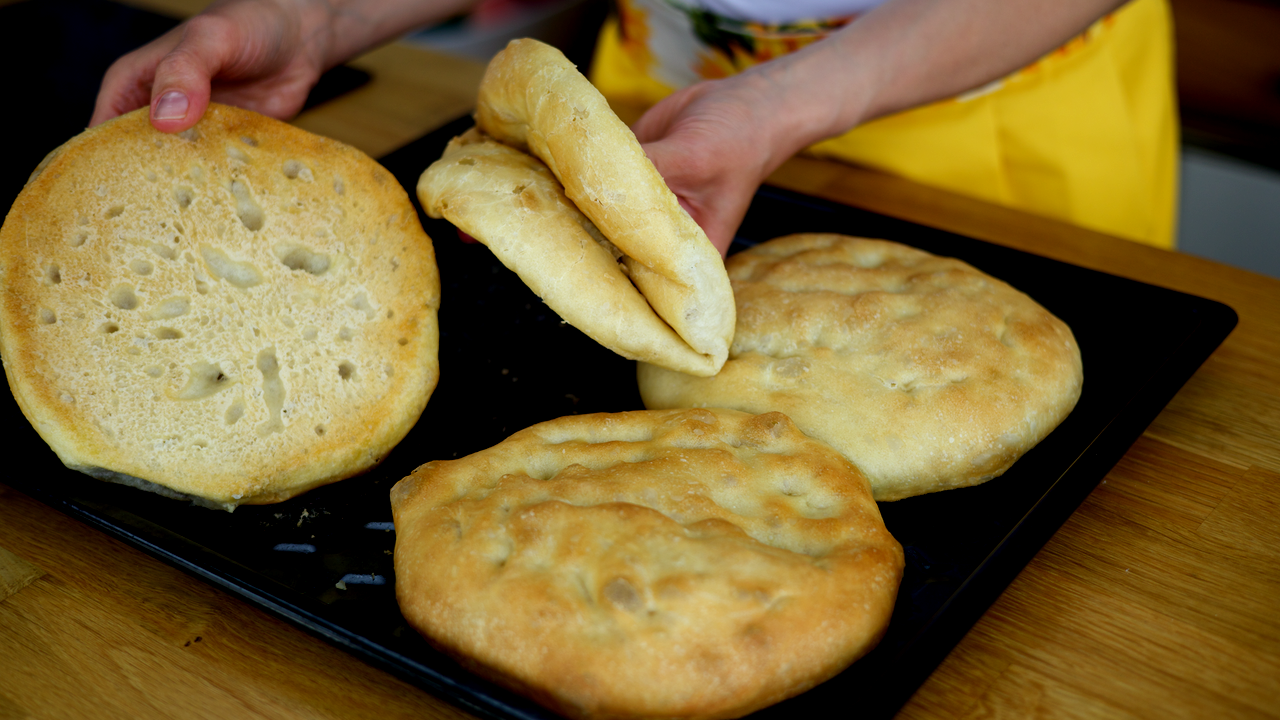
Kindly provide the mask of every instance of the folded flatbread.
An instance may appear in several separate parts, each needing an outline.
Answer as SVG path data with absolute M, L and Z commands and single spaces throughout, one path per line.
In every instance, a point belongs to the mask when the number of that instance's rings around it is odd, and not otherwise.
M 677 351 L 656 332 L 646 332 L 626 345 L 609 343 L 601 338 L 619 336 L 618 321 L 593 310 L 561 315 L 585 332 L 627 357 L 640 357 L 643 347 L 651 362 L 702 376 L 714 374 L 723 365 L 732 337 L 735 316 L 732 293 L 720 256 L 659 175 L 627 126 L 618 119 L 599 92 L 558 50 L 534 40 L 514 40 L 490 62 L 479 90 L 476 118 L 479 129 L 502 144 L 536 156 L 557 179 L 569 201 L 608 242 L 602 245 L 623 267 L 630 283 L 689 350 Z M 418 186 L 419 197 L 429 215 L 467 224 L 463 230 L 491 248 L 526 280 L 548 273 L 549 263 L 537 262 L 538 255 L 560 256 L 566 247 L 582 247 L 581 232 L 568 240 L 534 227 L 519 227 L 534 211 L 514 192 L 507 205 L 495 201 L 494 186 L 477 174 L 463 173 L 458 164 L 472 161 L 455 154 L 448 171 L 427 172 Z M 554 278 L 539 283 L 539 293 L 557 312 L 573 303 L 588 305 L 631 290 L 613 284 L 607 291 L 581 294 L 595 283 L 594 276 L 573 282 L 563 268 L 553 268 Z M 483 193 L 488 210 L 462 220 L 456 211 L 467 192 Z M 537 187 L 526 196 L 556 194 L 541 180 L 532 180 L 522 189 Z M 535 212 L 563 214 L 566 204 L 548 201 Z M 606 300 L 611 305 L 636 307 L 633 300 Z M 577 216 L 554 224 L 583 226 Z M 449 198 L 442 197 L 441 182 L 449 182 Z M 631 327 L 652 325 L 647 319 L 631 321 Z M 531 245 L 528 251 L 509 252 L 516 245 Z M 590 273 L 598 266 L 594 261 L 582 265 Z M 469 139 L 453 149 L 476 143 Z M 519 240 L 510 235 L 519 228 Z

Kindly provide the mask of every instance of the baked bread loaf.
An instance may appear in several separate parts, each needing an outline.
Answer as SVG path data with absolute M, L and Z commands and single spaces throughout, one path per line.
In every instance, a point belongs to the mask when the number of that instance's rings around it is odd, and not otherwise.
M 403 188 L 379 165 L 355 149 L 244 110 L 212 104 L 198 126 L 178 136 L 152 130 L 145 108 L 88 130 L 52 152 L 34 172 L 0 229 L 0 351 L 11 390 L 26 417 L 67 466 L 99 477 L 230 510 L 239 504 L 275 502 L 366 470 L 382 459 L 415 423 L 437 381 L 439 283 L 433 249 Z
M 1018 458 L 1049 434 L 1072 410 L 1082 390 L 1082 368 L 1079 350 L 1069 328 L 1026 295 L 958 260 L 935 256 L 900 244 L 826 234 L 800 234 L 776 239 L 730 257 L 728 265 L 738 305 L 738 324 L 730 359 L 717 377 L 702 379 L 643 364 L 638 369 L 641 394 L 647 408 L 730 407 L 752 412 L 782 411 L 806 433 L 838 449 L 869 477 L 877 500 L 891 500 L 982 483 L 1005 472 Z
M 902 549 L 885 528 L 862 473 L 830 448 L 801 434 L 784 415 L 700 409 L 565 417 L 528 428 L 487 450 L 457 460 L 426 463 L 393 488 L 396 592 L 403 614 L 427 639 L 478 672 L 527 694 L 552 709 L 575 718 L 733 718 L 804 691 L 838 672 L 875 645 L 888 623 L 903 569 Z
M 725 360 L 696 352 L 661 319 L 627 277 L 618 251 L 566 197 L 560 184 L 543 163 L 528 154 L 492 140 L 474 128 L 451 141 L 442 156 L 420 178 L 416 191 L 425 211 L 434 218 L 444 218 L 485 245 L 557 314 L 598 342 L 627 358 L 641 360 L 702 377 L 713 374 Z
M 516 39 L 490 61 L 480 85 L 475 116 L 479 129 L 502 143 L 529 152 L 543 161 L 564 187 L 565 194 L 622 254 L 622 260 L 632 281 L 656 311 L 695 352 L 711 357 L 717 370 L 726 358 L 734 327 L 734 302 L 721 258 L 704 233 L 683 208 L 645 154 L 631 130 L 615 115 L 603 97 L 558 50 L 535 40 Z

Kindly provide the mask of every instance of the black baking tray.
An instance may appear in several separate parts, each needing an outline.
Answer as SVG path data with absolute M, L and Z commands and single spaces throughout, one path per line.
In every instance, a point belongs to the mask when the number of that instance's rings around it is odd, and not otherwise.
M 32 462 L 41 472 L 5 477 L 5 482 L 97 528 L 265 609 L 473 713 L 493 718 L 546 718 L 551 712 L 479 678 L 433 649 L 407 626 L 396 605 L 391 551 L 395 543 L 388 494 L 394 483 L 424 461 L 464 456 L 531 424 L 569 414 L 641 409 L 632 362 L 621 359 L 560 320 L 483 246 L 462 241 L 451 225 L 422 218 L 435 243 L 442 280 L 440 384 L 415 428 L 377 470 L 275 506 L 243 506 L 230 515 L 95 480 L 64 469 L 50 451 Z M 1116 463 L 1170 399 L 1233 328 L 1238 318 L 1226 305 L 860 210 L 768 187 L 760 189 L 740 230 L 735 249 L 791 232 L 834 232 L 890 239 L 967 262 L 1026 291 L 1073 327 L 1083 355 L 1086 383 L 1079 404 L 1059 427 L 1004 475 L 983 485 L 880 505 L 886 524 L 905 549 L 907 565 L 891 624 L 879 647 L 840 675 L 808 692 L 757 713 L 761 717 L 797 717 L 845 712 L 855 700 L 865 718 L 893 715 L 1024 566 Z M 462 118 L 382 159 L 407 189 L 415 186 L 418 175 L 470 121 Z M 7 394 L 1 411 L 21 447 L 43 446 Z

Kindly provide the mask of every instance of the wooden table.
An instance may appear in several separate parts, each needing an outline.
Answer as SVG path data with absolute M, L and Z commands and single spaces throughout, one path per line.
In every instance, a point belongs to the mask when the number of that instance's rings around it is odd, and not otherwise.
M 1239 326 L 901 711 L 904 718 L 1010 717 L 1280 717 L 1280 325 L 1280 281 L 1187 256 L 1155 250 L 864 170 L 801 158 L 782 167 L 773 180 L 785 187 L 1228 303 L 1240 314 Z M 109 717 L 454 717 L 464 713 L 271 616 L 0 484 L 0 718 Z M 481 67 L 394 44 L 353 63 L 374 73 L 373 83 L 297 119 L 297 125 L 347 141 L 377 157 L 470 108 Z

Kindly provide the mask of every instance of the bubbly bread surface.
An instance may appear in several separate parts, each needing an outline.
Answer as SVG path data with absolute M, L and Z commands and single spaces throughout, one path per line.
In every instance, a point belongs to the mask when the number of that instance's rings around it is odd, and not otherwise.
M 828 234 L 799 234 L 776 239 L 730 257 L 728 265 L 738 304 L 738 325 L 729 360 L 716 378 L 697 378 L 645 364 L 638 370 L 642 398 L 648 408 L 729 407 L 751 412 L 782 411 L 804 431 L 838 449 L 869 477 L 877 500 L 895 500 L 945 489 L 979 484 L 999 475 L 1053 430 L 1073 408 L 1082 390 L 1082 360 L 1070 328 L 1026 295 L 958 260 L 936 256 L 900 244 Z
M 694 375 L 709 376 L 718 369 L 717 358 L 696 352 L 660 318 L 628 278 L 618 259 L 621 254 L 565 196 L 560 184 L 543 163 L 531 155 L 491 139 L 474 128 L 450 142 L 443 155 L 421 177 L 416 190 L 424 209 L 431 217 L 444 218 L 485 245 L 560 316 L 598 342 L 625 357 L 646 361 Z
M 358 150 L 247 111 L 213 104 L 197 127 L 178 136 L 152 130 L 145 108 L 86 131 L 50 154 L 29 180 L 0 229 L 0 346 L 9 385 L 23 412 L 66 465 L 97 476 L 228 509 L 240 504 L 274 502 L 369 469 L 414 425 L 437 381 L 439 283 L 433 249 L 405 192 L 390 174 Z
M 755 416 L 728 410 L 697 409 L 571 416 L 535 425 L 493 447 L 459 460 L 427 463 L 394 487 L 396 596 L 407 619 L 430 640 L 479 672 L 515 688 L 559 712 L 578 718 L 736 717 L 804 691 L 838 672 L 875 645 L 889 621 L 903 567 L 902 547 L 887 533 L 863 475 L 837 452 L 803 435 L 779 412 Z
M 687 214 L 646 155 L 632 132 L 614 113 L 600 93 L 557 49 L 535 40 L 517 38 L 491 60 L 480 85 L 475 116 L 479 129 L 503 143 L 529 152 L 543 161 L 563 186 L 565 194 L 621 252 L 630 277 L 660 317 L 697 352 L 713 358 L 717 370 L 727 355 L 735 325 L 733 296 L 721 258 L 697 223 Z

